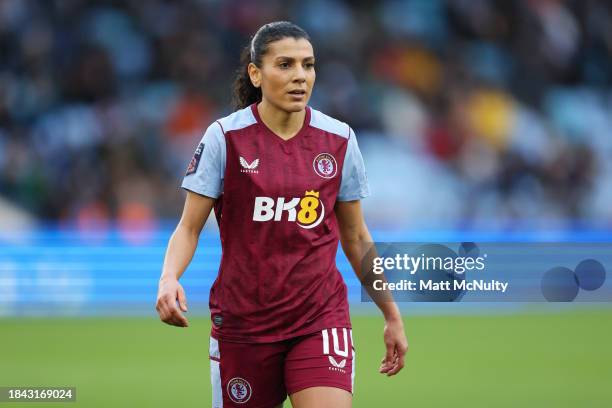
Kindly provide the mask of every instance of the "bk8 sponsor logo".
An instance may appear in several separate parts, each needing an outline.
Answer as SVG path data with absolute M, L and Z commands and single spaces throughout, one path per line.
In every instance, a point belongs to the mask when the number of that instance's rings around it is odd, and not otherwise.
M 310 229 L 319 225 L 323 220 L 325 211 L 323 203 L 319 198 L 319 192 L 315 191 L 306 191 L 303 197 L 290 198 L 280 197 L 276 199 L 269 197 L 255 197 L 253 216 L 253 221 L 263 222 L 272 221 L 280 221 L 285 218 L 282 214 L 287 213 L 286 220 L 294 222 L 299 226 L 306 229 Z

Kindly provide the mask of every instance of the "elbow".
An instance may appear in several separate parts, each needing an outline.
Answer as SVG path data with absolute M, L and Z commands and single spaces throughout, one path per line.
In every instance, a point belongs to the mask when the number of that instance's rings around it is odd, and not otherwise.
M 348 231 L 343 231 L 341 234 L 341 243 L 342 247 L 354 245 L 359 245 L 364 243 L 369 242 L 370 239 L 367 230 L 359 229 L 355 228 Z
M 342 232 L 342 234 L 348 242 L 367 242 L 371 240 L 369 232 L 367 227 L 364 222 L 360 224 L 356 224 L 344 229 Z
M 176 231 L 176 233 L 182 233 L 187 235 L 192 238 L 199 239 L 200 234 L 203 226 L 196 225 L 186 222 L 183 220 L 181 220 L 178 225 Z

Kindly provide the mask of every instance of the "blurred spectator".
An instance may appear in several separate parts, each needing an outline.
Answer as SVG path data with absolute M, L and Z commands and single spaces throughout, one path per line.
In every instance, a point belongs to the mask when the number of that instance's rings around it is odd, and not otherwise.
M 115 221 L 150 231 L 159 217 L 177 217 L 182 199 L 176 188 L 198 140 L 210 121 L 229 112 L 230 90 L 240 51 L 256 28 L 271 20 L 289 19 L 304 26 L 312 36 L 318 64 L 313 106 L 351 124 L 359 134 L 375 194 L 388 195 L 385 203 L 365 207 L 380 225 L 408 225 L 418 218 L 463 224 L 488 219 L 515 219 L 597 220 L 612 223 L 612 212 L 606 202 L 612 195 L 608 159 L 612 150 L 612 4 L 608 2 L 563 0 L 388 0 L 374 3 L 342 1 L 282 2 L 218 1 L 0 0 L 0 193 L 3 200 L 41 219 L 75 221 L 82 228 L 97 228 Z M 446 189 L 433 195 L 430 185 Z M 427 205 L 432 196 L 438 204 Z M 399 182 L 407 186 L 396 191 Z

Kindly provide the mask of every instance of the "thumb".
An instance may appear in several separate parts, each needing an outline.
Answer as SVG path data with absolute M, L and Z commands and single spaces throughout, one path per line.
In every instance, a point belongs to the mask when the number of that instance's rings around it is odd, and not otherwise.
M 183 312 L 187 312 L 187 303 L 186 296 L 184 290 L 181 286 L 179 286 L 178 291 L 178 298 L 179 306 Z

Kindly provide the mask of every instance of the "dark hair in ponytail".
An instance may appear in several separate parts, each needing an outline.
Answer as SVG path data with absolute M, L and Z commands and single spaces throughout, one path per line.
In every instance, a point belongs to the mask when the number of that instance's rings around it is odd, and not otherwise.
M 268 50 L 269 44 L 287 37 L 298 39 L 303 38 L 310 41 L 308 34 L 300 27 L 290 22 L 284 21 L 279 21 L 266 24 L 259 28 L 248 45 L 242 50 L 240 58 L 240 67 L 237 72 L 233 85 L 233 104 L 236 109 L 241 109 L 246 107 L 261 100 L 262 96 L 261 88 L 256 88 L 252 83 L 248 74 L 248 66 L 251 62 L 261 69 L 262 58 Z

